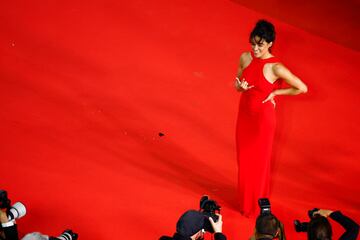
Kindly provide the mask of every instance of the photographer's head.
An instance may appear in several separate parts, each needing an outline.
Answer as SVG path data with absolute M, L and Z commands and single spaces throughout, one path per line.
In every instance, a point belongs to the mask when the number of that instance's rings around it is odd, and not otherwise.
M 3 190 L 0 190 L 0 209 L 6 209 L 10 207 L 10 204 L 11 202 L 8 197 L 7 191 Z
M 48 236 L 42 235 L 41 233 L 37 232 L 32 232 L 34 233 L 30 233 L 26 235 L 21 239 L 23 240 L 48 240 Z
M 255 225 L 256 231 L 256 239 L 266 238 L 271 239 L 275 238 L 279 235 L 280 231 L 280 223 L 278 219 L 275 216 L 271 214 L 266 214 L 268 215 L 259 215 L 256 220 L 256 227 Z
M 308 239 L 311 240 L 331 240 L 332 238 L 332 228 L 329 222 L 326 217 L 316 214 L 310 219 L 312 220 L 309 222 L 308 231 Z
M 176 232 L 183 237 L 193 239 L 191 240 L 203 239 L 204 231 L 205 216 L 201 212 L 193 210 L 188 210 L 190 211 L 185 212 L 179 219 L 176 226 Z
M 179 219 L 176 225 L 176 232 L 173 237 L 165 236 L 161 236 L 158 240 L 199 240 L 204 239 L 205 232 L 208 232 L 214 234 L 215 239 L 226 239 L 225 235 L 222 232 L 222 217 L 219 212 L 221 207 L 215 201 L 210 199 L 207 195 L 203 195 L 200 200 L 200 210 L 189 210 L 184 213 Z

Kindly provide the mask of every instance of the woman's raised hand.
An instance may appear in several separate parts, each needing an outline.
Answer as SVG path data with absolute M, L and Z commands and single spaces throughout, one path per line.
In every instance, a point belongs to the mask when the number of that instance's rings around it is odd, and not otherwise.
M 246 91 L 254 87 L 254 85 L 249 85 L 249 84 L 245 79 L 244 77 L 241 81 L 238 77 L 236 77 L 235 86 L 235 88 L 239 91 Z

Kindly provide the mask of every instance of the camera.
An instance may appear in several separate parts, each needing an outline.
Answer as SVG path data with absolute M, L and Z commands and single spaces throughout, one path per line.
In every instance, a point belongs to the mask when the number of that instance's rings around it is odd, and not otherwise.
M 270 202 L 268 198 L 260 198 L 259 200 L 258 198 L 258 203 L 260 210 L 260 215 L 264 216 L 265 215 L 270 215 L 271 213 L 271 207 Z
M 259 199 L 258 200 L 258 204 L 260 209 L 260 213 L 256 220 L 256 224 L 255 229 L 256 233 L 262 235 L 260 234 L 271 236 L 272 238 L 270 239 L 275 239 L 284 240 L 286 239 L 285 235 L 284 226 L 271 211 L 271 206 L 270 202 L 268 198 L 261 198 Z
M 20 202 L 17 202 L 9 208 L 7 212 L 8 215 L 8 219 L 11 220 L 17 219 L 21 218 L 26 215 L 26 208 L 24 204 Z
M 77 240 L 78 238 L 78 234 L 73 232 L 72 230 L 68 229 L 64 231 L 61 235 L 57 237 L 57 239 L 64 240 Z
M 219 218 L 216 214 L 216 213 L 220 213 L 221 207 L 215 200 L 209 199 L 210 198 L 206 195 L 205 195 L 201 197 L 200 202 L 200 212 L 202 212 L 204 216 L 206 216 L 204 225 L 204 229 L 205 231 L 213 233 L 214 231 L 210 222 L 208 218 L 210 217 L 215 221 L 213 222 L 217 222 Z
M 315 217 L 314 213 L 320 210 L 318 209 L 320 208 L 314 208 L 310 210 L 308 210 L 308 215 L 310 219 L 313 219 Z
M 7 192 L 4 190 L 0 190 L 0 208 L 3 209 L 7 209 L 7 215 L 9 220 L 19 219 L 20 218 L 26 215 L 26 208 L 24 204 L 20 202 L 17 202 L 11 206 L 11 201 L 8 197 Z
M 295 231 L 298 232 L 307 232 L 308 230 L 308 224 L 310 223 L 306 222 L 301 222 L 298 220 L 294 220 Z M 308 210 L 308 215 L 310 219 L 312 219 L 316 218 L 317 214 L 313 214 L 319 210 L 318 208 L 314 208 L 310 210 Z

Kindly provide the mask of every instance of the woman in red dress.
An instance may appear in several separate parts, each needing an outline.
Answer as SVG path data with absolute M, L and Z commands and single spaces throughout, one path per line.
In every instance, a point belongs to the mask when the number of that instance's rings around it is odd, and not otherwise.
M 270 165 L 272 146 L 275 130 L 275 104 L 274 97 L 281 95 L 295 95 L 307 92 L 307 86 L 296 76 L 289 71 L 270 51 L 275 39 L 275 32 L 274 27 L 271 23 L 264 20 L 259 20 L 250 35 L 250 41 L 252 48 L 252 52 L 245 52 L 241 55 L 238 73 L 235 84 L 236 89 L 242 93 L 240 102 L 236 132 L 236 139 L 238 166 L 238 189 L 241 213 L 246 216 L 254 215 L 257 208 L 257 202 L 258 198 L 269 198 L 270 169 Z M 287 88 L 280 88 L 281 79 L 283 80 L 290 86 Z

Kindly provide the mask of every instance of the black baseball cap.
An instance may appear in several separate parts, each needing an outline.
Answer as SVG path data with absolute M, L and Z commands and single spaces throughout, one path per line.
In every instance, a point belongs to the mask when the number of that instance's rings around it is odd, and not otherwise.
M 184 237 L 190 237 L 202 229 L 204 229 L 205 218 L 206 218 L 201 212 L 194 210 L 188 210 L 180 217 L 177 223 L 176 228 L 176 232 Z

